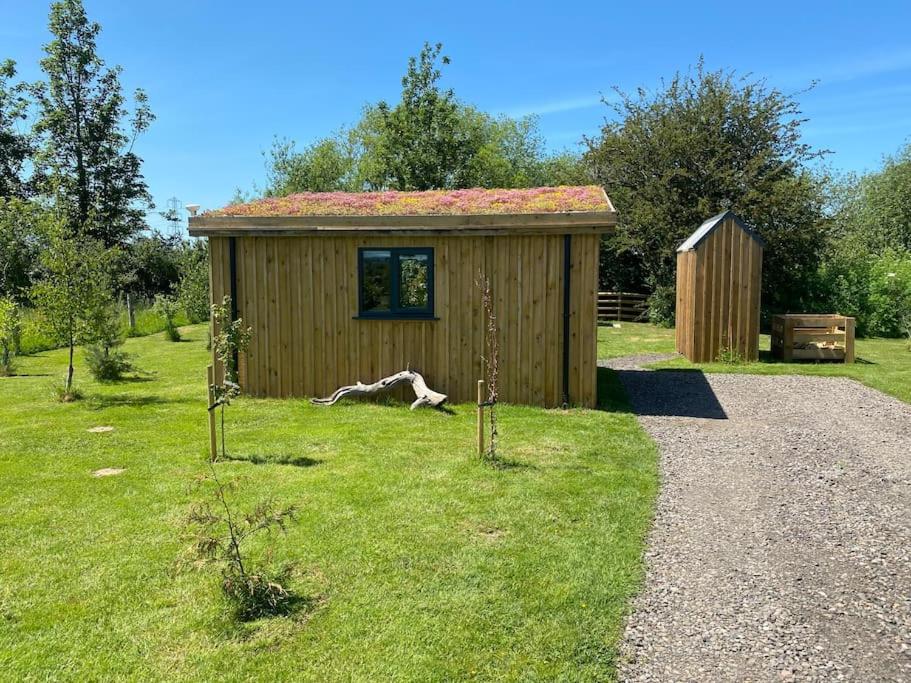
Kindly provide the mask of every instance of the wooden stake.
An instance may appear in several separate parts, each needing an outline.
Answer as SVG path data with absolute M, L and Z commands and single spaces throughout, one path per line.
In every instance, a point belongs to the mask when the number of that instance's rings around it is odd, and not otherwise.
M 484 457 L 484 414 L 485 392 L 485 380 L 478 380 L 477 393 L 477 431 L 478 453 L 479 457 Z
M 207 412 L 208 416 L 209 434 L 210 460 L 214 462 L 217 458 L 217 448 L 216 425 L 215 411 L 212 407 L 214 403 L 215 399 L 213 387 L 215 382 L 215 375 L 213 365 L 207 366 L 208 392 L 208 408 Z

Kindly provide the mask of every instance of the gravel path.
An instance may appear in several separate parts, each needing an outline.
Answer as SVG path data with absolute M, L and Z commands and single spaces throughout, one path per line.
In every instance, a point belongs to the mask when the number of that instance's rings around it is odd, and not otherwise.
M 801 681 L 812 680 L 911 681 L 911 406 L 847 379 L 788 376 L 714 375 L 683 371 L 643 371 L 638 366 L 659 357 L 643 356 L 607 362 L 617 371 L 643 426 L 661 450 L 662 487 L 646 556 L 648 571 L 643 591 L 635 599 L 621 649 L 620 678 L 631 681 Z

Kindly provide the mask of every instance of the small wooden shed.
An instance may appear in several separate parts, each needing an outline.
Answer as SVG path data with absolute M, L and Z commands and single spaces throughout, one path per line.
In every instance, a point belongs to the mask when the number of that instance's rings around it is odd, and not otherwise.
M 764 242 L 757 232 L 730 211 L 725 211 L 703 223 L 677 250 L 676 319 L 676 350 L 693 362 L 713 362 L 724 352 L 730 352 L 748 361 L 758 360 L 759 321 L 762 261 Z
M 342 385 L 373 381 L 409 367 L 422 373 L 430 386 L 458 402 L 475 401 L 486 330 L 477 281 L 480 272 L 489 277 L 498 318 L 501 401 L 552 407 L 565 404 L 595 406 L 597 398 L 596 376 L 598 255 L 601 235 L 615 225 L 617 215 L 602 188 L 592 186 L 505 190 L 357 193 L 307 193 L 231 206 L 190 219 L 190 235 L 209 238 L 212 301 L 231 295 L 236 311 L 255 330 L 251 348 L 238 359 L 240 385 L 246 394 L 263 397 L 326 396 Z

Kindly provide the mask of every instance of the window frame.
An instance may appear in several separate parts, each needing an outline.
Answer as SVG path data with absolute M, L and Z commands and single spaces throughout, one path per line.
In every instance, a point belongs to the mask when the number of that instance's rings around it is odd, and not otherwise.
M 398 247 L 370 246 L 358 248 L 358 310 L 357 319 L 416 320 L 435 320 L 434 280 L 435 276 L 434 247 Z M 390 272 L 390 310 L 380 311 L 366 311 L 364 304 L 364 253 L 375 251 L 389 251 L 391 263 Z M 420 308 L 405 308 L 400 306 L 401 274 L 400 259 L 404 256 L 427 256 L 427 306 Z

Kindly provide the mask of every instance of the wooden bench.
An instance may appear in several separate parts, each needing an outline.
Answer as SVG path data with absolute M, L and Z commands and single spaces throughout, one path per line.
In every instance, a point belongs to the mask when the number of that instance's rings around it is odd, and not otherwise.
M 772 320 L 771 349 L 773 357 L 788 362 L 795 360 L 832 360 L 853 363 L 855 359 L 854 345 L 855 318 L 832 314 L 788 314 L 774 316 Z

